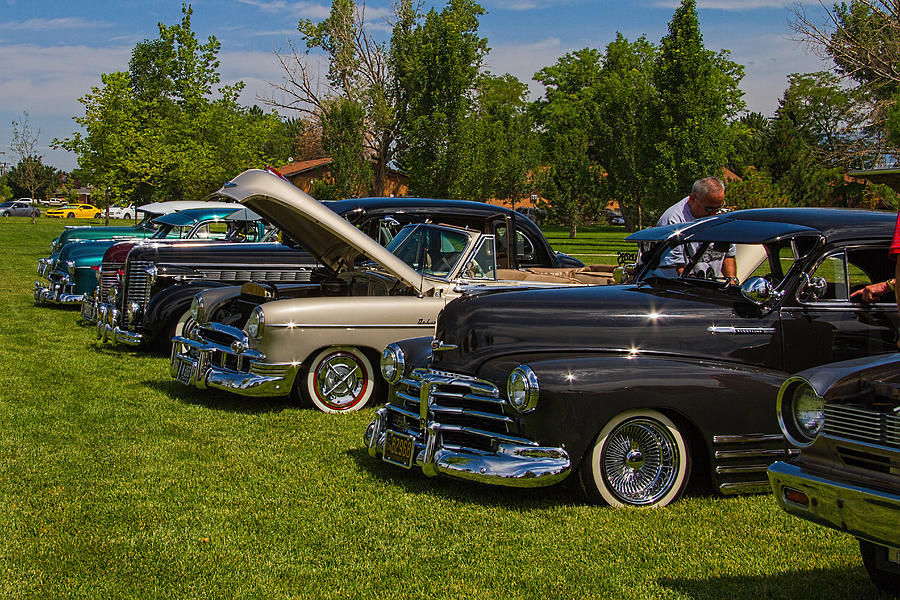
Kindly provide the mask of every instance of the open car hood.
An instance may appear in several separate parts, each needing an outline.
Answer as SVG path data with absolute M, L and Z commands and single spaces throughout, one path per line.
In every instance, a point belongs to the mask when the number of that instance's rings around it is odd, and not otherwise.
M 900 168 L 886 168 L 884 169 L 860 170 L 848 171 L 849 176 L 863 178 L 873 183 L 887 185 L 895 191 L 900 192 Z
M 282 178 L 262 170 L 255 169 L 246 171 L 223 185 L 217 194 L 234 200 L 249 207 L 296 241 L 322 263 L 336 272 L 351 270 L 359 257 L 363 256 L 376 262 L 406 284 L 420 292 L 425 292 L 432 287 L 418 272 L 324 205 Z

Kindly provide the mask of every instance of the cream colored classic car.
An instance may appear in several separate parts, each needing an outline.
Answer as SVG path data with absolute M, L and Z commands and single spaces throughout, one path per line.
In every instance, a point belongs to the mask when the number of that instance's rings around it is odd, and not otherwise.
M 245 296 L 259 300 L 242 329 L 222 322 L 211 322 L 212 311 L 204 310 L 205 298 L 215 300 L 217 289 L 198 296 L 180 326 L 181 335 L 173 338 L 169 372 L 177 381 L 200 388 L 214 388 L 249 396 L 277 396 L 290 394 L 328 413 L 356 410 L 384 394 L 376 369 L 381 350 L 389 342 L 417 335 L 432 335 L 437 315 L 447 302 L 464 294 L 503 287 L 601 284 L 610 283 L 612 266 L 521 270 L 497 268 L 495 235 L 468 228 L 438 224 L 411 224 L 402 228 L 386 248 L 287 181 L 260 170 L 244 172 L 218 192 L 246 205 L 295 239 L 303 240 L 304 245 L 331 273 L 315 283 L 294 285 L 291 298 L 278 300 L 272 287 L 253 283 L 244 285 Z

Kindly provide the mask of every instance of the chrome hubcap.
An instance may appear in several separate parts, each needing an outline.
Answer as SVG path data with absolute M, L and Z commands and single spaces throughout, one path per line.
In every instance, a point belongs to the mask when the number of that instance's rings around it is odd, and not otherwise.
M 336 411 L 350 408 L 357 404 L 365 395 L 368 385 L 368 375 L 353 355 L 345 352 L 337 352 L 325 358 L 320 364 L 315 374 L 314 385 L 314 390 L 319 400 Z
M 622 423 L 610 434 L 601 457 L 601 472 L 612 492 L 624 503 L 635 505 L 647 505 L 656 503 L 671 490 L 679 474 L 679 453 L 677 445 L 671 433 L 656 420 L 645 418 L 635 418 Z

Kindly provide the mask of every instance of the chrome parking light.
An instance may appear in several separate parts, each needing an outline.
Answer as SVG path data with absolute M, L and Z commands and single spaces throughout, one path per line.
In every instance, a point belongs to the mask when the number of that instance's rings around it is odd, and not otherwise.
M 515 368 L 510 374 L 507 381 L 507 398 L 510 405 L 517 411 L 521 413 L 528 412 L 534 409 L 537 404 L 540 391 L 537 376 L 527 364 L 522 364 Z
M 405 356 L 400 346 L 395 343 L 391 343 L 386 347 L 382 353 L 380 363 L 380 368 L 382 376 L 391 384 L 395 384 L 403 377 L 405 369 Z

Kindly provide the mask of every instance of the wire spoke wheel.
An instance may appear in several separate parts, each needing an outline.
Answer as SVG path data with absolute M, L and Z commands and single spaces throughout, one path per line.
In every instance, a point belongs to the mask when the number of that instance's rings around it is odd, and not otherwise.
M 613 506 L 658 507 L 667 505 L 679 496 L 687 485 L 691 462 L 684 435 L 672 421 L 661 413 L 651 410 L 631 410 L 616 416 L 606 424 L 596 440 L 592 451 L 582 464 L 581 475 L 584 490 L 590 499 L 603 501 Z
M 655 503 L 670 490 L 677 474 L 678 449 L 671 434 L 654 421 L 643 419 L 634 419 L 623 424 L 613 432 L 601 459 L 603 475 L 613 492 L 626 503 L 638 505 Z

